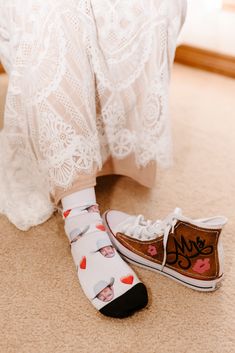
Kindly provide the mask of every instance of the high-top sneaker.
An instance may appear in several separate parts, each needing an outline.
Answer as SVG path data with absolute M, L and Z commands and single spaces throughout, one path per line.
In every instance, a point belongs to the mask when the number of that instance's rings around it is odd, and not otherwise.
M 223 227 L 227 222 L 227 218 L 220 216 L 193 220 L 182 215 L 181 209 L 177 208 L 163 220 L 150 221 L 145 219 L 142 215 L 135 216 L 114 210 L 109 210 L 104 213 L 103 218 L 109 235 L 112 242 L 121 255 L 128 261 L 148 269 L 156 271 L 185 285 L 193 289 L 201 291 L 213 291 L 218 288 L 223 277 L 223 251 L 220 236 Z

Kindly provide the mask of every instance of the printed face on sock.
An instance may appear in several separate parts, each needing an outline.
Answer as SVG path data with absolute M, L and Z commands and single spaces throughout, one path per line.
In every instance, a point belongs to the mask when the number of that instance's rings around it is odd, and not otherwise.
M 100 250 L 99 248 L 100 253 L 105 257 L 109 258 L 114 256 L 115 255 L 115 251 L 113 247 L 114 246 L 109 245 L 111 246 L 106 246 L 101 248 Z
M 114 296 L 114 294 L 113 287 L 109 286 L 108 286 L 104 288 L 97 296 L 98 299 L 104 302 L 107 302 L 112 300 Z

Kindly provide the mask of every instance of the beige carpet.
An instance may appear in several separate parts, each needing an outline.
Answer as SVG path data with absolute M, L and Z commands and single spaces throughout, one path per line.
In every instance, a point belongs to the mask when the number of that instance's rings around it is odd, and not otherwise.
M 193 291 L 162 276 L 137 267 L 135 269 L 148 288 L 150 298 L 148 307 L 130 318 L 122 320 L 106 318 L 100 315 L 90 304 L 83 294 L 77 280 L 75 269 L 67 240 L 63 232 L 63 222 L 57 214 L 44 224 L 24 233 L 18 230 L 4 217 L 0 217 L 0 234 L 1 238 L 0 257 L 0 353 L 110 353 L 114 352 L 123 353 L 230 353 L 235 352 L 234 334 L 235 330 L 235 277 L 234 272 L 235 240 L 234 236 L 235 222 L 234 218 L 235 200 L 235 80 L 176 65 L 172 76 L 171 107 L 173 124 L 175 163 L 172 169 L 159 172 L 155 189 L 147 190 L 126 177 L 106 177 L 100 180 L 97 189 L 98 200 L 104 210 L 108 208 L 116 208 L 133 213 L 142 213 L 149 217 L 155 218 L 165 216 L 176 206 L 182 207 L 184 214 L 193 217 L 203 217 L 220 214 L 227 216 L 230 220 L 223 233 L 226 275 L 222 288 L 215 292 L 207 294 Z

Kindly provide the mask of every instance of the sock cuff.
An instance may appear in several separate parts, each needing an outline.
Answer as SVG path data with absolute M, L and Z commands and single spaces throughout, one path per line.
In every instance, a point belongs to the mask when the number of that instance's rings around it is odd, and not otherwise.
M 63 210 L 71 209 L 77 207 L 81 207 L 85 205 L 92 205 L 96 204 L 96 198 L 94 186 L 90 188 L 84 189 L 77 192 L 71 193 L 73 194 L 68 195 L 61 199 Z

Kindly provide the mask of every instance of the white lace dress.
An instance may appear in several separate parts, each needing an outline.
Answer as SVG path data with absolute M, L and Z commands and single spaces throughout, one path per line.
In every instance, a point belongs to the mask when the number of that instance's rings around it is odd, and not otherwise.
M 113 158 L 120 161 L 133 156 L 136 168 L 145 168 L 152 160 L 161 165 L 169 165 L 171 153 L 170 132 L 167 106 L 169 75 L 174 56 L 177 37 L 184 21 L 186 10 L 186 0 L 23 0 L 0 0 L 0 59 L 9 75 L 9 83 L 4 116 L 4 128 L 0 134 L 0 212 L 6 215 L 19 229 L 26 230 L 30 227 L 43 222 L 51 216 L 55 206 L 51 200 L 55 187 L 68 188 L 79 174 L 89 174 L 96 170 L 100 171 L 107 160 Z

